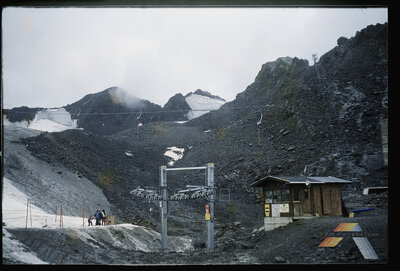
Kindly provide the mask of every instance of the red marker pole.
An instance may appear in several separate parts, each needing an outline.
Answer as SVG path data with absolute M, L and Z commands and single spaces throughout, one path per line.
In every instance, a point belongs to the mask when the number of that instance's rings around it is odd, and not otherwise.
M 29 199 L 30 216 L 31 228 L 32 226 L 32 215 L 31 206 L 31 202 Z
M 61 204 L 60 217 L 60 229 L 62 226 L 62 206 Z
M 88 207 L 87 210 L 89 215 L 89 219 L 91 217 L 91 213 Z M 88 225 L 89 227 L 89 223 L 88 221 Z
M 28 212 L 29 198 L 27 201 L 27 205 L 26 218 L 26 227 L 27 229 L 28 217 Z

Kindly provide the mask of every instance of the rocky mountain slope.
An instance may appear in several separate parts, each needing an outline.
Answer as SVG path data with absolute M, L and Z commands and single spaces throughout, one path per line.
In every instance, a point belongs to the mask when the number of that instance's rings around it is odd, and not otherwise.
M 26 106 L 22 106 L 20 107 L 15 107 L 11 109 L 3 109 L 3 115 L 5 115 L 10 122 L 20 122 L 24 121 L 28 122 L 33 120 L 36 115 L 39 111 L 45 109 L 43 108 L 30 108 Z
M 25 106 L 8 109 L 3 109 L 3 113 L 9 122 L 15 123 L 19 123 L 24 126 L 35 129 L 37 125 L 32 122 L 43 119 L 43 115 L 48 115 L 48 119 L 54 122 L 54 118 L 68 118 L 75 124 L 59 129 L 50 129 L 49 132 L 53 132 L 56 130 L 64 130 L 68 128 L 72 129 L 77 127 L 98 135 L 109 135 L 137 127 L 144 124 L 159 121 L 186 121 L 205 114 L 211 110 L 216 110 L 227 101 L 206 91 L 198 89 L 194 92 L 190 92 L 184 96 L 179 93 L 170 98 L 166 104 L 162 107 L 147 100 L 141 99 L 130 94 L 125 90 L 118 87 L 111 87 L 100 92 L 87 95 L 78 101 L 60 108 L 30 108 Z M 65 125 L 64 121 L 55 121 L 54 125 Z M 66 111 L 68 112 L 58 112 L 54 114 L 49 114 L 49 111 Z
M 286 57 L 264 64 L 254 82 L 232 102 L 227 103 L 217 110 L 183 124 L 156 122 L 146 124 L 137 131 L 133 129 L 103 139 L 83 131 L 70 130 L 57 134 L 43 134 L 35 138 L 24 139 L 28 149 L 43 159 L 54 160 L 64 164 L 86 176 L 105 191 L 108 199 L 115 207 L 115 213 L 121 213 L 122 219 L 135 217 L 135 221 L 144 220 L 148 213 L 141 199 L 128 200 L 130 191 L 138 185 L 159 186 L 159 166 L 168 164 L 168 158 L 163 155 L 167 148 L 173 146 L 185 149 L 183 158 L 176 162 L 176 166 L 199 166 L 211 162 L 215 163 L 217 187 L 230 188 L 236 209 L 250 204 L 253 210 L 257 191 L 248 185 L 264 175 L 300 175 L 307 165 L 306 174 L 325 176 L 329 175 L 349 179 L 355 178 L 364 185 L 387 185 L 387 169 L 383 167 L 380 128 L 380 120 L 387 118 L 387 109 L 383 102 L 387 96 L 387 56 L 386 37 L 387 25 L 377 25 L 365 29 L 349 40 L 339 39 L 339 45 L 322 57 L 316 65 L 310 67 L 305 60 Z M 182 176 L 189 181 L 199 177 L 189 171 Z M 257 122 L 261 119 L 260 140 L 258 145 Z M 222 208 L 232 221 L 242 214 L 233 215 Z M 378 54 L 373 59 L 361 56 L 372 52 Z M 171 187 L 180 182 L 171 180 Z M 197 207 L 198 213 L 202 213 L 202 207 Z M 256 211 L 247 213 L 257 216 Z M 126 151 L 134 156 L 126 156 Z M 334 64 L 334 69 L 327 69 Z M 350 61 L 354 58 L 361 61 Z M 181 184 L 192 184 L 185 181 Z
M 191 109 L 189 105 L 187 103 L 184 96 L 180 93 L 178 93 L 170 98 L 164 106 L 163 109 L 168 113 L 165 113 L 165 120 L 170 121 L 186 121 L 187 119 L 186 115 L 188 114 Z
M 260 233 L 249 234 L 249 229 L 262 227 L 263 212 L 257 201 L 258 190 L 250 187 L 251 183 L 266 175 L 297 175 L 301 174 L 325 176 L 329 175 L 351 180 L 355 177 L 361 186 L 388 185 L 387 167 L 383 166 L 382 155 L 381 121 L 388 118 L 387 102 L 388 98 L 388 75 L 387 24 L 364 28 L 349 39 L 339 37 L 337 46 L 321 57 L 315 65 L 309 66 L 308 62 L 297 58 L 283 57 L 264 64 L 253 82 L 231 102 L 226 103 L 216 110 L 182 124 L 162 121 L 162 108 L 155 110 L 138 130 L 134 127 L 108 135 L 97 133 L 98 123 L 93 129 L 69 130 L 58 133 L 42 133 L 36 136 L 19 139 L 12 143 L 24 146 L 35 157 L 51 166 L 61 165 L 72 172 L 76 172 L 100 188 L 110 205 L 110 209 L 119 222 L 147 225 L 150 217 L 152 229 L 160 230 L 158 202 L 130 196 L 129 192 L 138 186 L 159 187 L 159 167 L 171 161 L 164 153 L 171 147 L 184 148 L 182 159 L 176 161 L 174 166 L 202 166 L 212 161 L 215 165 L 215 181 L 218 193 L 223 188 L 230 188 L 231 202 L 216 202 L 216 225 L 219 229 L 219 250 L 238 253 L 251 249 L 255 251 L 269 248 L 272 252 L 284 253 L 286 246 L 279 247 L 281 233 L 274 237 L 261 237 Z M 195 240 L 194 247 L 201 248 L 205 229 L 204 216 L 204 200 L 189 200 L 169 203 L 168 234 L 191 235 Z M 168 185 L 172 191 L 188 184 L 204 184 L 203 172 L 168 172 Z M 18 169 L 10 159 L 6 161 L 8 178 L 12 179 Z M 299 261 L 316 263 L 325 253 L 313 253 Z M 360 191 L 349 191 L 344 204 L 351 204 Z M 376 210 L 381 218 L 380 228 L 385 229 L 385 210 Z M 263 255 L 257 255 L 254 262 L 273 262 L 275 258 L 262 259 Z M 354 262 L 361 256 L 352 254 L 340 256 Z M 316 234 L 326 233 L 327 228 L 321 224 L 314 224 L 321 229 Z M 147 263 L 153 263 L 158 256 L 146 256 Z M 299 235 L 306 236 L 310 224 L 306 225 Z M 235 231 L 231 225 L 239 225 L 247 230 Z M 290 239 L 287 243 L 301 245 L 302 241 Z M 177 102 L 183 102 L 184 95 L 176 95 Z M 268 247 L 268 241 L 273 241 L 276 247 Z M 200 262 L 207 262 L 203 256 L 190 254 L 201 258 Z M 292 262 L 297 260 L 291 256 L 284 256 Z M 252 237 L 259 247 L 251 246 Z M 246 239 L 235 238 L 239 232 Z M 384 246 L 379 250 L 384 259 Z M 132 124 L 138 116 L 132 116 Z M 367 226 L 374 221 L 368 219 Z M 179 107 L 186 112 L 187 107 Z M 86 101 L 80 101 L 83 107 Z M 78 116 L 79 111 L 72 111 Z
M 185 157 L 196 161 L 199 152 L 203 153 L 235 176 L 234 180 L 241 184 L 245 181 L 250 182 L 256 178 L 267 174 L 296 175 L 302 173 L 307 164 L 307 174 L 340 176 L 346 179 L 356 178 L 367 185 L 380 185 L 387 184 L 382 154 L 381 121 L 388 118 L 387 102 L 388 98 L 388 71 L 387 24 L 382 25 L 378 24 L 359 31 L 355 36 L 349 39 L 339 37 L 337 46 L 322 56 L 315 65 L 309 66 L 306 60 L 284 57 L 263 65 L 254 82 L 243 92 L 238 94 L 235 100 L 222 106 L 219 110 L 190 121 L 186 125 L 200 127 L 205 130 L 211 129 L 216 140 L 210 143 L 192 157 Z M 257 123 L 263 114 L 260 129 L 260 144 L 258 144 L 258 130 Z
M 211 254 L 205 251 L 205 225 L 202 200 L 184 203 L 170 202 L 168 251 L 160 251 L 160 235 L 152 230 L 159 219 L 158 213 L 153 213 L 150 229 L 129 224 L 101 227 L 36 228 L 24 228 L 25 216 L 22 217 L 24 223 L 15 228 L 9 226 L 3 215 L 3 264 L 47 263 L 54 264 L 154 264 L 158 265 L 175 264 L 272 264 L 371 263 L 365 260 L 351 238 L 355 233 L 333 234 L 337 236 L 343 236 L 344 240 L 335 248 L 317 248 L 324 238 L 333 235 L 332 230 L 341 222 L 359 223 L 363 231 L 356 236 L 367 236 L 379 258 L 375 263 L 384 263 L 388 261 L 387 194 L 371 195 L 366 196 L 352 191 L 344 191 L 343 197 L 349 210 L 367 207 L 374 207 L 373 211 L 357 214 L 354 218 L 334 217 L 325 217 L 297 221 L 287 226 L 267 233 L 258 229 L 261 225 L 262 218 L 250 213 L 255 210 L 258 215 L 262 211 L 253 204 L 240 205 L 236 197 L 230 204 L 216 203 L 215 245 L 216 252 Z M 91 177 L 89 172 L 81 175 L 76 175 L 69 162 L 57 163 L 65 149 L 58 150 L 59 156 L 50 159 L 44 143 L 42 147 L 43 154 L 39 157 L 31 156 L 27 150 L 30 146 L 29 140 L 22 143 L 19 139 L 33 137 L 41 132 L 10 125 L 5 127 L 5 175 L 37 205 L 50 214 L 50 219 L 54 218 L 54 207 L 62 203 L 64 214 L 74 216 L 80 220 L 82 206 L 86 205 L 91 210 L 100 206 L 106 209 L 110 208 L 108 200 L 110 190 L 104 187 L 113 186 L 114 179 L 110 179 L 102 184 L 100 177 L 98 187 L 90 182 Z M 149 205 L 141 199 L 136 204 L 133 199 L 131 208 L 135 208 L 135 214 L 117 212 L 116 215 L 124 220 L 133 220 L 128 216 L 137 217 L 147 212 L 149 206 L 156 209 L 157 203 Z M 168 180 L 172 187 L 198 181 L 187 176 L 177 176 L 169 175 Z M 42 135 L 56 135 L 52 140 L 65 143 L 65 138 L 61 140 L 58 136 L 67 134 L 66 133 L 42 133 Z M 34 224 L 44 219 L 34 212 Z M 148 217 L 143 221 L 132 221 L 147 227 Z M 94 151 L 95 162 L 104 163 Z M 166 128 L 164 135 L 173 134 L 173 129 Z M 129 134 L 118 135 L 124 141 L 129 138 Z M 126 197 L 118 200 L 121 204 L 130 200 Z M 186 128 L 186 140 L 192 136 Z M 185 141 L 190 146 L 194 149 L 193 141 Z M 194 206 L 195 202 L 200 203 L 200 210 Z M 7 217 L 15 217 L 15 214 L 5 213 Z M 70 148 L 80 154 L 79 149 Z M 20 251 L 17 257 L 13 252 Z M 75 139 L 76 134 L 68 137 Z M 211 138 L 204 137 L 205 142 Z
M 107 135 L 128 129 L 134 128 L 140 123 L 146 123 L 163 119 L 161 106 L 154 104 L 149 101 L 141 99 L 131 95 L 123 89 L 116 87 L 111 87 L 101 92 L 87 95 L 80 100 L 72 104 L 65 106 L 66 110 L 71 113 L 72 119 L 78 119 L 77 126 L 98 135 Z M 151 114 L 141 113 L 142 112 L 152 112 Z
M 216 110 L 220 108 L 226 101 L 222 98 L 218 96 L 210 94 L 212 93 L 198 89 L 194 92 L 190 92 L 184 96 L 180 93 L 170 98 L 163 108 L 165 112 L 164 116 L 164 120 L 175 121 L 185 121 L 191 119 L 196 118 L 207 113 L 212 110 Z

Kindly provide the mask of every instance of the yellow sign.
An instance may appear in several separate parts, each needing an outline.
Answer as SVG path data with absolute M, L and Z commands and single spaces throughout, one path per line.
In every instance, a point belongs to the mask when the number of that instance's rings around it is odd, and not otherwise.
M 205 220 L 210 220 L 210 214 L 209 213 L 207 214 L 206 212 L 205 216 Z
M 268 217 L 270 216 L 270 204 L 265 204 L 265 216 Z

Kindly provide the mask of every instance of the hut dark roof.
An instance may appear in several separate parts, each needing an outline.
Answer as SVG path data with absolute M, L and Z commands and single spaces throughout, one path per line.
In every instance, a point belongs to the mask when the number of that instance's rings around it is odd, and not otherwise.
M 265 182 L 271 181 L 275 181 L 287 183 L 292 184 L 299 184 L 308 182 L 311 184 L 324 184 L 328 183 L 335 184 L 333 183 L 342 184 L 350 184 L 351 182 L 346 180 L 330 176 L 326 177 L 303 176 L 267 176 L 249 185 L 252 187 L 258 187 L 262 186 Z

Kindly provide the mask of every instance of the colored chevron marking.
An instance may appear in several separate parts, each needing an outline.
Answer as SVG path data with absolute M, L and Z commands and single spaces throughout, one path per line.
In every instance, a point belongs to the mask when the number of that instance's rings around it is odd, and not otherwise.
M 358 224 L 359 223 L 342 223 L 333 231 L 335 232 L 339 232 L 358 231 L 362 231 L 361 228 Z
M 335 247 L 343 238 L 344 237 L 328 237 L 317 247 Z

